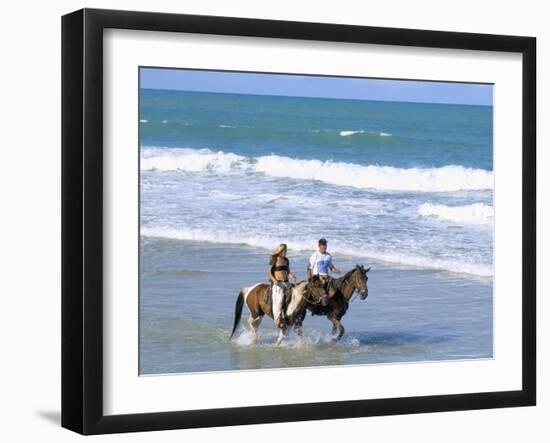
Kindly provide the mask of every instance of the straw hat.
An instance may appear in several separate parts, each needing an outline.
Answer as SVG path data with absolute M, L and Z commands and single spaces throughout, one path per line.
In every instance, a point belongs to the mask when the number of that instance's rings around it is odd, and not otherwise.
M 286 244 L 282 243 L 281 243 L 269 254 L 273 256 L 277 256 L 281 253 L 287 249 L 287 248 Z

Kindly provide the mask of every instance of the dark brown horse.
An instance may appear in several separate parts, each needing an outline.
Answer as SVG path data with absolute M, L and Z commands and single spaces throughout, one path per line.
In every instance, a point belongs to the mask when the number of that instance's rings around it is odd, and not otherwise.
M 336 279 L 331 279 L 328 284 L 328 302 L 324 307 L 320 304 L 308 303 L 300 315 L 296 316 L 294 326 L 298 334 L 301 329 L 303 321 L 308 309 L 314 315 L 319 315 L 326 316 L 333 324 L 332 332 L 333 336 L 338 332 L 338 336 L 334 337 L 334 341 L 340 340 L 345 331 L 341 321 L 349 306 L 350 299 L 355 291 L 358 290 L 362 301 L 368 297 L 368 287 L 367 283 L 368 279 L 367 273 L 371 268 L 366 269 L 361 265 L 356 265 L 356 267 L 341 277 Z
M 276 344 L 279 345 L 285 337 L 287 331 L 294 323 L 295 319 L 303 314 L 308 303 L 313 303 L 326 304 L 328 299 L 328 294 L 322 282 L 318 279 L 312 279 L 308 282 L 304 281 L 298 283 L 292 288 L 290 300 L 286 309 L 286 320 L 279 325 L 279 335 Z M 252 333 L 252 342 L 255 343 L 257 339 L 257 330 L 264 316 L 267 315 L 273 319 L 271 298 L 266 301 L 264 295 L 270 284 L 259 283 L 251 287 L 242 288 L 236 300 L 234 323 L 230 338 L 232 338 L 240 322 L 243 306 L 245 301 L 250 313 L 248 320 Z M 297 333 L 301 335 L 301 328 L 296 328 Z

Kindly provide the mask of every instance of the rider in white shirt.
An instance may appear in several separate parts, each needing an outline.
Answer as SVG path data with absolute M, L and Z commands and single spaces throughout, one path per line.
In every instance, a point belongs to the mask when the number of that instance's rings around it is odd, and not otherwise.
M 321 281 L 326 284 L 330 278 L 329 271 L 336 273 L 340 273 L 340 270 L 335 267 L 332 262 L 332 258 L 331 254 L 327 252 L 327 241 L 325 238 L 321 238 L 318 243 L 319 250 L 314 253 L 310 258 L 307 271 L 308 280 L 312 278 L 313 275 L 318 275 Z

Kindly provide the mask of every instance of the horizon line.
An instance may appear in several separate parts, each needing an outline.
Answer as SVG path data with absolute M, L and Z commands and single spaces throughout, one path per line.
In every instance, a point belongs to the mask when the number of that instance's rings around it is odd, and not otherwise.
M 202 90 L 177 89 L 167 88 L 152 88 L 139 86 L 139 90 L 163 91 L 180 92 L 189 92 L 219 94 L 254 96 L 259 96 L 295 98 L 338 100 L 365 101 L 388 103 L 401 103 L 422 104 L 445 105 L 468 106 L 489 107 L 493 108 L 493 104 L 477 104 L 465 103 L 443 102 L 413 101 L 408 100 L 400 101 L 392 100 L 372 99 L 354 98 L 332 97 L 310 96 L 306 96 L 271 94 L 260 94 L 256 93 L 252 94 L 241 92 L 226 92 Z

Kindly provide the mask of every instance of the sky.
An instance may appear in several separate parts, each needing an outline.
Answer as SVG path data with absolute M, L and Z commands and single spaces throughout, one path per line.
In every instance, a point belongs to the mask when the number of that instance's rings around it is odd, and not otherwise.
M 391 101 L 488 105 L 493 104 L 493 85 L 481 84 L 376 79 L 274 74 L 232 72 L 153 68 L 140 68 L 140 87 L 147 89 L 160 89 L 267 95 L 334 98 Z

